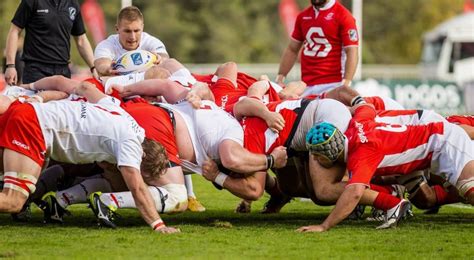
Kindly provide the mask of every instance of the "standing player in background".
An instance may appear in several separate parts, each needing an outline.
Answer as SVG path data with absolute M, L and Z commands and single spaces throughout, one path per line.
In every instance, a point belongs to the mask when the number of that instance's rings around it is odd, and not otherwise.
M 140 10 L 134 6 L 129 6 L 124 8 L 119 12 L 115 26 L 117 33 L 110 36 L 98 44 L 94 53 L 94 64 L 101 75 L 105 76 L 116 75 L 117 71 L 113 70 L 112 66 L 114 61 L 127 51 L 140 50 L 145 50 L 154 53 L 157 57 L 157 63 L 159 63 L 162 58 L 168 58 L 169 56 L 163 43 L 157 38 L 143 31 L 144 25 L 144 17 Z
M 301 52 L 301 73 L 302 79 L 308 86 L 303 95 L 320 94 L 336 87 L 341 86 L 350 86 L 357 67 L 358 57 L 358 35 L 355 20 L 348 10 L 335 0 L 311 0 L 311 6 L 307 8 L 298 15 L 289 45 L 285 50 L 282 56 L 277 77 L 276 82 L 283 86 L 283 81 L 293 66 L 302 47 L 304 46 Z
M 96 73 L 93 66 L 93 52 L 89 41 L 86 34 L 80 11 L 80 7 L 77 0 L 58 0 L 54 1 L 22 0 L 12 20 L 6 43 L 6 63 L 5 80 L 8 85 L 15 85 L 18 81 L 18 75 L 15 66 L 15 55 L 17 51 L 18 43 L 18 38 L 24 28 L 26 32 L 22 58 L 25 63 L 23 78 L 23 83 L 30 83 L 38 80 L 44 77 L 55 75 L 62 75 L 69 78 L 72 76 L 68 65 L 70 57 L 70 37 L 73 36 L 81 56 L 90 68 L 92 73 Z

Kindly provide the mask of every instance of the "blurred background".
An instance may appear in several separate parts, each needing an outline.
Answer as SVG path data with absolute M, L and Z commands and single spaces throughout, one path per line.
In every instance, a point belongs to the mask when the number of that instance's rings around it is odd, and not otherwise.
M 365 94 L 375 94 L 391 96 L 407 107 L 432 108 L 444 114 L 461 113 L 474 113 L 474 60 L 474 0 L 406 0 L 398 1 L 376 0 L 339 0 L 350 10 L 354 10 L 362 37 L 362 66 L 354 87 Z M 162 40 L 171 56 L 186 64 L 193 72 L 212 73 L 218 64 L 228 61 L 237 61 L 240 69 L 253 75 L 268 74 L 272 79 L 276 75 L 281 54 L 289 41 L 294 13 L 302 10 L 310 4 L 308 0 L 123 0 L 78 0 L 82 5 L 82 13 L 90 41 L 93 45 L 115 31 L 115 18 L 122 5 L 131 2 L 142 10 L 145 18 L 145 31 Z M 20 0 L 2 0 L 0 4 L 0 50 L 4 50 L 6 37 L 14 13 Z M 76 78 L 87 77 L 88 70 L 74 47 L 70 64 L 75 68 Z M 289 79 L 299 79 L 300 73 L 298 64 L 289 75 Z

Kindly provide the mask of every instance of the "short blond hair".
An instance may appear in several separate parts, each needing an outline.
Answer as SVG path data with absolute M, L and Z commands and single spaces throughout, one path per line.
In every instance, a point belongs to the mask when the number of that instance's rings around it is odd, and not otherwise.
M 119 24 L 121 20 L 134 21 L 140 20 L 143 22 L 144 20 L 143 15 L 139 8 L 135 6 L 129 6 L 121 9 L 117 17 L 117 24 Z

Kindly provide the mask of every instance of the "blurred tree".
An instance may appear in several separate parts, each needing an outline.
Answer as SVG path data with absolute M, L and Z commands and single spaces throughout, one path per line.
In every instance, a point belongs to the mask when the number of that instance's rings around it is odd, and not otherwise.
M 241 63 L 278 63 L 283 50 L 287 45 L 289 40 L 279 20 L 278 7 L 278 0 L 171 0 L 133 0 L 133 4 L 137 6 L 143 11 L 145 18 L 145 31 L 156 36 L 165 43 L 170 54 L 183 62 L 210 63 L 219 63 L 231 60 Z M 363 63 L 418 63 L 420 56 L 422 35 L 439 23 L 462 12 L 464 0 L 421 0 L 399 1 L 373 0 L 363 2 L 364 31 Z M 11 20 L 20 0 L 0 1 L 0 49 L 4 50 L 6 37 Z M 98 0 L 104 11 L 107 23 L 107 33 L 115 33 L 116 16 L 120 8 L 121 0 Z M 72 50 L 72 61 L 77 64 L 84 65 L 75 47 Z M 301 10 L 309 5 L 310 0 L 296 0 Z M 351 8 L 352 0 L 340 0 L 347 8 Z

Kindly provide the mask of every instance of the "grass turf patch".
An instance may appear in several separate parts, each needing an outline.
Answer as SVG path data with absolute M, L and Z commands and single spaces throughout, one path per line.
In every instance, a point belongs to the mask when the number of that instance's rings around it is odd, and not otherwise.
M 378 223 L 363 221 L 345 221 L 328 232 L 320 234 L 313 233 L 301 234 L 294 231 L 300 226 L 320 223 L 330 211 L 332 207 L 319 207 L 310 202 L 295 200 L 285 206 L 280 214 L 264 215 L 258 213 L 268 196 L 254 203 L 250 214 L 237 214 L 232 211 L 240 200 L 226 191 L 218 191 L 211 184 L 194 175 L 195 190 L 199 199 L 208 209 L 202 213 L 186 213 L 162 216 L 167 225 L 179 227 L 183 233 L 168 235 L 155 234 L 144 222 L 136 210 L 118 210 L 123 217 L 117 221 L 119 228 L 114 230 L 97 227 L 92 212 L 83 205 L 69 207 L 74 216 L 65 218 L 65 223 L 61 225 L 42 224 L 42 212 L 34 207 L 32 220 L 27 223 L 14 223 L 7 214 L 0 215 L 0 258 L 166 258 L 220 259 L 255 258 L 297 259 L 318 258 L 364 258 L 404 259 L 411 258 L 454 258 L 472 259 L 474 252 L 472 237 L 474 229 L 474 207 L 466 207 L 444 206 L 437 215 L 425 215 L 416 210 L 413 218 L 402 222 L 398 228 L 387 230 L 374 230 Z

